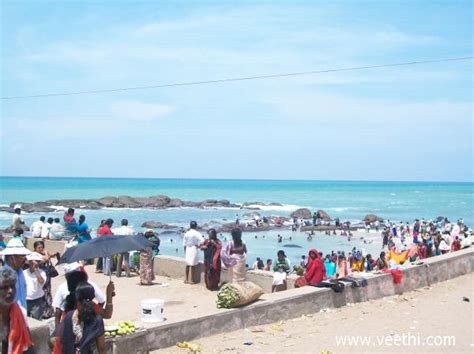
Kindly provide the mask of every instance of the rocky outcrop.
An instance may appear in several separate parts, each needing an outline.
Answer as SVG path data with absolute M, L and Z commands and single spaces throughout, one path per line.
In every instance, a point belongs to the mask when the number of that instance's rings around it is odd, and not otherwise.
M 310 219 L 312 218 L 312 214 L 310 210 L 306 208 L 300 208 L 295 211 L 290 215 L 293 219 L 294 217 L 299 218 L 306 219 Z
M 242 218 L 247 219 L 254 219 L 256 217 L 261 218 L 261 216 L 258 212 L 254 211 L 252 212 L 246 213 L 242 215 Z
M 367 214 L 364 219 L 364 222 L 368 223 L 372 223 L 378 220 L 380 222 L 384 221 L 383 220 L 383 218 L 376 216 L 378 215 L 372 214 Z
M 23 212 L 54 212 L 60 207 L 80 209 L 93 209 L 93 210 L 110 207 L 117 208 L 155 208 L 159 209 L 184 207 L 207 208 L 237 208 L 241 206 L 224 199 L 220 200 L 210 199 L 198 202 L 186 201 L 176 198 L 172 198 L 162 195 L 147 197 L 134 197 L 123 195 L 125 196 L 108 196 L 97 199 L 76 199 L 50 200 L 32 203 L 18 202 L 11 203 L 9 207 L 3 207 L 3 211 L 8 211 L 13 212 L 13 206 L 21 203 Z
M 178 227 L 178 226 L 166 224 L 156 221 L 144 221 L 146 222 L 142 223 L 141 227 L 145 228 L 156 229 L 165 229 L 163 230 L 177 229 Z
M 331 219 L 328 213 L 323 210 L 318 210 L 317 212 L 317 216 L 321 219 L 325 221 L 330 221 Z
M 235 228 L 239 228 L 244 232 L 252 232 L 267 231 L 278 228 L 276 225 L 271 225 L 265 224 L 257 228 L 253 223 L 253 225 L 249 225 L 241 223 L 237 226 L 234 221 L 234 223 L 227 223 L 222 225 L 222 226 L 217 228 L 217 232 L 220 233 L 224 232 L 229 233 Z

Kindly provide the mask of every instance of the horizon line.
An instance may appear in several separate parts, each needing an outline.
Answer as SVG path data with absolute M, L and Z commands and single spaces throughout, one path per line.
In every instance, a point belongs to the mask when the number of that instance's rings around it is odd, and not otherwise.
M 80 179 L 127 179 L 150 180 L 198 180 L 243 181 L 260 181 L 305 182 L 374 182 L 397 183 L 467 183 L 474 184 L 474 181 L 465 180 L 461 181 L 450 181 L 446 180 L 442 181 L 438 180 L 381 180 L 359 179 L 277 179 L 271 178 L 267 179 L 263 178 L 216 178 L 194 177 L 133 177 L 111 176 L 24 176 L 0 175 L 0 178 L 35 178 Z

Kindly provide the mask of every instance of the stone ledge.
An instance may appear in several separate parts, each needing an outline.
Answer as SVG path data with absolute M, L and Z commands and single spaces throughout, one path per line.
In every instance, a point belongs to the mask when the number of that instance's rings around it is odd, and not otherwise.
M 291 289 L 283 292 L 264 294 L 259 301 L 241 308 L 226 310 L 217 310 L 211 314 L 188 320 L 169 323 L 161 323 L 148 329 L 138 336 L 121 338 L 109 344 L 109 353 L 140 353 L 171 346 L 180 341 L 188 341 L 201 337 L 239 329 L 254 325 L 265 324 L 298 317 L 308 313 L 313 313 L 325 308 L 338 308 L 350 303 L 361 302 L 401 293 L 426 286 L 472 272 L 474 268 L 474 249 L 470 248 L 455 253 L 436 257 L 428 260 L 421 265 L 411 267 L 403 270 L 403 279 L 401 284 L 395 285 L 390 274 L 379 274 L 367 279 L 368 283 L 367 287 L 361 288 L 351 288 L 348 284 L 343 293 L 335 293 L 329 289 L 322 289 L 311 287 L 306 287 L 299 289 Z

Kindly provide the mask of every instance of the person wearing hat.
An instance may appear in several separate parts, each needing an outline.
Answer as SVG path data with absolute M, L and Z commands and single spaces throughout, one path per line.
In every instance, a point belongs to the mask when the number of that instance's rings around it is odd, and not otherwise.
M 290 270 L 290 263 L 283 250 L 279 250 L 277 254 L 277 258 L 273 265 L 274 277 L 272 287 L 272 292 L 279 291 L 287 289 L 287 274 Z
M 190 221 L 190 229 L 185 234 L 183 238 L 183 245 L 185 254 L 186 264 L 185 283 L 190 284 L 194 284 L 194 280 L 195 270 L 199 260 L 199 247 L 205 242 L 204 238 L 199 231 L 197 231 L 197 221 Z
M 22 310 L 18 303 L 15 301 L 16 297 L 16 293 L 17 273 L 11 268 L 4 267 L 0 269 L 0 328 L 2 329 L 0 332 L 1 353 L 22 353 L 29 348 L 32 347 L 32 343 L 27 323 Z
M 27 316 L 32 317 L 38 320 L 42 319 L 45 307 L 45 293 L 43 289 L 47 279 L 46 272 L 39 268 L 39 264 L 43 262 L 43 256 L 37 252 L 33 252 L 26 257 L 29 267 L 28 269 L 23 270 L 27 289 Z
M 4 256 L 4 262 L 5 260 L 4 268 L 9 268 L 15 271 L 17 280 L 16 281 L 16 300 L 21 307 L 26 311 L 27 307 L 27 293 L 26 284 L 22 268 L 26 260 L 26 256 L 32 252 L 25 248 L 23 244 L 19 238 L 11 238 L 7 244 L 5 249 L 0 252 L 0 255 Z
M 21 210 L 21 205 L 18 204 L 14 206 L 14 214 L 12 218 L 12 222 L 11 229 L 13 230 L 20 229 L 28 231 L 29 229 L 26 225 L 22 217 L 21 218 L 21 214 L 22 208 Z

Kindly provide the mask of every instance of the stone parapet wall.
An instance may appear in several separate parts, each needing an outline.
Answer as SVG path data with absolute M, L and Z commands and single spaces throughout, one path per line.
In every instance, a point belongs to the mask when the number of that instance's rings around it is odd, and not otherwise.
M 391 274 L 378 274 L 367 279 L 368 285 L 362 288 L 351 288 L 348 284 L 342 293 L 336 293 L 329 289 L 306 287 L 274 293 L 269 293 L 271 289 L 272 276 L 270 272 L 252 271 L 247 272 L 247 279 L 260 285 L 267 292 L 257 301 L 250 305 L 234 309 L 216 309 L 207 315 L 183 321 L 179 320 L 160 322 L 129 336 L 107 340 L 107 353 L 145 353 L 149 351 L 174 345 L 179 341 L 189 341 L 201 337 L 239 329 L 255 325 L 260 325 L 298 317 L 305 314 L 314 313 L 326 308 L 338 308 L 350 303 L 361 302 L 410 291 L 460 276 L 474 271 L 474 246 L 460 251 L 424 260 L 423 264 L 409 267 L 402 271 L 403 277 L 401 284 L 394 284 Z M 183 278 L 185 269 L 184 259 L 167 256 L 156 256 L 154 266 L 155 272 L 160 275 L 176 278 Z M 34 343 L 39 343 L 37 353 L 47 353 L 45 333 L 47 326 L 36 323 L 30 328 Z M 229 280 L 225 270 L 221 276 L 224 281 Z M 288 279 L 288 285 L 292 286 L 293 280 Z M 199 267 L 201 275 L 203 267 L 200 263 Z

